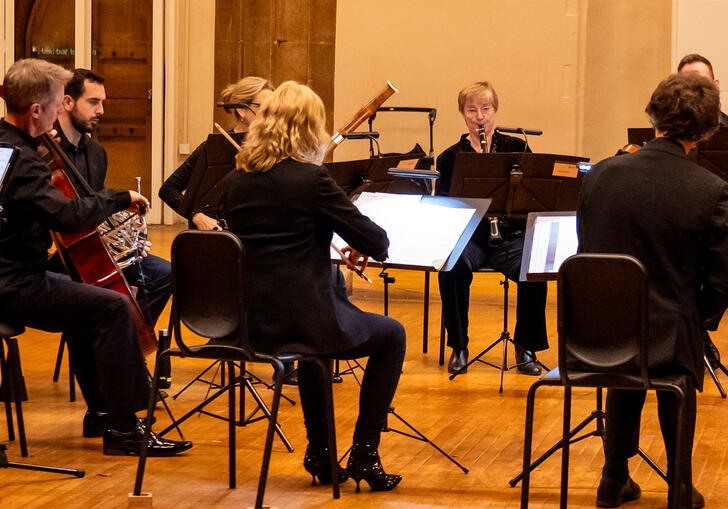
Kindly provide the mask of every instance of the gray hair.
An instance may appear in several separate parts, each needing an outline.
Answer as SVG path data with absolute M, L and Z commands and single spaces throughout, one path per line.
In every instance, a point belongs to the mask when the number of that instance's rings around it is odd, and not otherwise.
M 3 80 L 3 94 L 6 105 L 8 111 L 14 113 L 24 113 L 32 104 L 37 103 L 45 106 L 51 101 L 55 89 L 59 84 L 62 88 L 72 76 L 71 72 L 57 65 L 43 60 L 29 58 L 16 61 L 8 70 Z

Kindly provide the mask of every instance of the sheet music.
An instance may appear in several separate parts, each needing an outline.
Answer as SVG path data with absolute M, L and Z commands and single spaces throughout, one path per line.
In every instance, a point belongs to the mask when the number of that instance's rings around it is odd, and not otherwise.
M 475 208 L 453 208 L 423 203 L 420 195 L 399 195 L 383 193 L 362 193 L 354 203 L 360 211 L 386 231 L 390 241 L 388 263 L 432 267 L 439 270 L 444 264 L 474 213 Z M 335 234 L 333 241 L 341 249 L 347 243 Z M 339 259 L 338 255 L 332 250 L 332 259 Z
M 575 215 L 565 216 L 551 216 L 546 215 L 537 217 L 535 222 L 531 255 L 528 271 L 530 273 L 556 273 L 565 259 L 577 252 L 578 240 Z
M 15 149 L 12 147 L 0 147 L 0 184 L 1 186 L 5 176 L 6 171 L 8 170 L 10 159 Z

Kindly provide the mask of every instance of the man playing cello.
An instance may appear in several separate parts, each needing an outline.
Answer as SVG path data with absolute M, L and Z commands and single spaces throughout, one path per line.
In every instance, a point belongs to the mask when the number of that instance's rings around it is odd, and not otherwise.
M 71 232 L 95 228 L 107 215 L 123 209 L 141 211 L 149 205 L 145 197 L 133 191 L 102 190 L 70 201 L 52 184 L 49 168 L 37 152 L 38 137 L 50 130 L 62 105 L 65 85 L 72 73 L 56 65 L 37 59 L 23 59 L 13 64 L 5 75 L 3 85 L 7 114 L 0 122 L 0 141 L 18 147 L 20 151 L 5 188 L 3 199 L 5 223 L 0 231 L 0 321 L 55 332 L 72 332 L 73 348 L 93 360 L 98 392 L 109 412 L 109 422 L 103 437 L 103 454 L 118 455 L 137 454 L 142 446 L 143 426 L 134 413 L 146 407 L 150 387 L 129 301 L 117 292 L 73 281 L 67 276 L 46 271 L 47 251 L 50 245 L 50 231 Z M 170 456 L 189 449 L 193 444 L 162 439 L 152 434 L 149 453 L 156 456 Z

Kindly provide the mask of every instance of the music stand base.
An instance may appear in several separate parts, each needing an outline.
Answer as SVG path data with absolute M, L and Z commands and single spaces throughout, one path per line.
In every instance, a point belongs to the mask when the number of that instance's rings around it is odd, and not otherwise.
M 73 469 L 58 467 L 35 465 L 8 462 L 6 453 L 7 445 L 3 443 L 0 443 L 0 469 L 5 468 L 13 468 L 54 473 L 71 475 L 80 478 L 85 477 L 85 471 L 81 469 Z
M 504 373 L 510 370 L 515 369 L 529 362 L 535 362 L 548 373 L 549 368 L 536 358 L 535 361 L 529 361 L 508 366 L 507 361 L 507 347 L 510 342 L 516 349 L 517 345 L 511 337 L 508 331 L 504 330 L 499 338 L 473 358 L 464 366 L 454 373 L 449 376 L 449 380 L 453 380 L 458 375 L 464 374 L 471 365 L 477 362 L 487 365 L 496 369 L 500 370 L 500 380 L 499 393 L 503 393 L 503 379 Z M 501 364 L 499 365 L 480 359 L 486 354 L 500 344 L 503 344 L 503 352 Z
M 419 431 L 411 425 L 404 419 L 396 413 L 393 407 L 390 407 L 387 413 L 392 415 L 413 432 L 414 434 L 395 429 L 389 427 L 388 423 L 385 423 L 382 432 L 392 432 L 429 444 L 441 454 L 467 474 L 469 470 L 458 462 L 450 455 L 443 450 Z M 355 364 L 353 367 L 348 359 L 346 361 L 349 367 L 348 371 L 353 375 L 357 384 L 361 387 L 361 383 L 355 371 L 357 367 L 363 371 L 364 369 L 357 360 L 352 360 Z M 339 464 L 347 457 L 351 450 L 350 446 L 339 460 Z

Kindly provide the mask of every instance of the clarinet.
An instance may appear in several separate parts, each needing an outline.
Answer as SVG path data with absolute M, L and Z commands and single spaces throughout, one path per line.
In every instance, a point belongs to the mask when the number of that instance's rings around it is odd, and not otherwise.
M 499 221 L 497 217 L 489 217 L 490 236 L 489 237 L 488 244 L 492 247 L 496 247 L 501 244 L 503 240 L 499 230 Z M 487 153 L 487 141 L 485 133 L 485 129 L 483 125 L 480 125 L 478 129 L 478 133 L 480 141 L 481 151 L 483 154 Z

